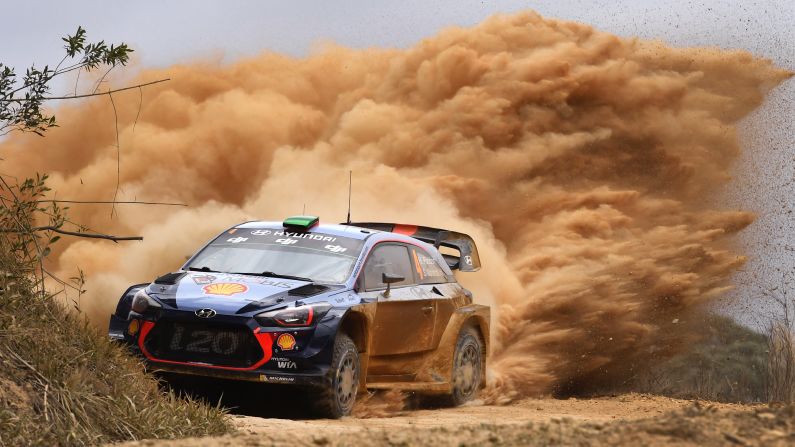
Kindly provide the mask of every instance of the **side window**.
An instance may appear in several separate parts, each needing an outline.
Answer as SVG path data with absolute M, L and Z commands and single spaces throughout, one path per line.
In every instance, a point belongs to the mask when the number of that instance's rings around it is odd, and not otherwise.
M 409 257 L 409 252 L 407 246 L 392 244 L 382 244 L 375 247 L 369 255 L 364 268 L 364 284 L 365 290 L 373 290 L 387 287 L 382 282 L 382 274 L 387 273 L 401 276 L 406 279 L 401 282 L 392 284 L 393 288 L 414 283 L 415 281 Z
M 412 256 L 415 267 L 418 273 L 419 283 L 424 284 L 435 284 L 448 282 L 445 273 L 435 260 L 421 249 L 411 248 Z

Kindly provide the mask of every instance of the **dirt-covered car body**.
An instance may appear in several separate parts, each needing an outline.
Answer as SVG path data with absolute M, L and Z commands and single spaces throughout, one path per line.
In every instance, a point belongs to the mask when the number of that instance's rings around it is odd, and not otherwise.
M 335 337 L 344 332 L 358 350 L 358 389 L 394 388 L 432 393 L 449 393 L 453 385 L 452 372 L 457 338 L 464 327 L 479 336 L 484 360 L 489 340 L 489 307 L 473 304 L 471 293 L 458 283 L 451 270 L 474 271 L 480 267 L 475 245 L 467 235 L 431 228 L 390 224 L 321 225 L 299 220 L 300 226 L 284 222 L 249 222 L 229 228 L 201 249 L 178 271 L 161 276 L 152 283 L 132 286 L 123 294 L 110 320 L 109 337 L 125 344 L 145 358 L 148 368 L 176 373 L 275 383 L 315 385 L 327 378 L 334 353 Z M 477 374 L 479 388 L 485 381 L 485 372 Z M 455 254 L 441 254 L 440 247 Z

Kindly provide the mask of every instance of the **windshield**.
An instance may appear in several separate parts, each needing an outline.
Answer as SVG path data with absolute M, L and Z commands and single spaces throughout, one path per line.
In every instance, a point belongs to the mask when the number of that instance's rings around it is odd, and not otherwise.
M 190 269 L 232 273 L 285 275 L 306 278 L 316 282 L 340 284 L 347 280 L 360 253 L 363 241 L 355 239 L 315 233 L 299 233 L 270 229 L 232 229 L 220 236 L 201 251 L 186 267 Z

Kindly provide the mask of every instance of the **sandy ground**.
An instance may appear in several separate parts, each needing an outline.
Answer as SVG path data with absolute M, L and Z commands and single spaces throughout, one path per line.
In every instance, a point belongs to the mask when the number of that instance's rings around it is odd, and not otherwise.
M 304 445 L 529 445 L 605 445 L 619 443 L 653 445 L 786 445 L 795 443 L 793 409 L 730 404 L 702 403 L 647 395 L 629 394 L 625 395 L 586 399 L 528 399 L 507 406 L 471 405 L 455 408 L 401 412 L 390 417 L 299 420 L 232 415 L 239 433 L 222 437 L 166 441 L 148 440 L 122 444 L 128 447 L 157 446 L 179 447 L 202 445 L 218 447 Z
M 605 422 L 618 419 L 636 419 L 650 417 L 690 405 L 689 401 L 680 400 L 663 397 L 630 394 L 622 396 L 590 399 L 529 399 L 507 406 L 471 405 L 455 408 L 401 412 L 389 417 L 367 418 L 346 418 L 338 420 L 294 420 L 270 419 L 247 416 L 237 416 L 233 419 L 241 431 L 252 434 L 269 433 L 278 428 L 300 431 L 315 431 L 322 428 L 323 432 L 330 434 L 347 432 L 352 433 L 365 430 L 386 429 L 384 430 L 448 427 L 454 428 L 463 425 L 492 424 L 496 425 L 521 424 L 528 422 L 541 422 L 556 418 L 568 418 L 579 421 L 592 421 Z M 722 408 L 733 408 L 737 405 L 719 404 Z

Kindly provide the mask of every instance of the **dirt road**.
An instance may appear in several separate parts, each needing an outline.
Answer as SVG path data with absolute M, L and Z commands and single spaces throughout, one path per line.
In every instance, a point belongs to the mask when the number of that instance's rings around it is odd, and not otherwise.
M 171 441 L 144 441 L 122 444 L 127 447 L 157 446 L 180 447 L 198 445 L 219 447 L 287 445 L 523 445 L 593 445 L 627 442 L 651 445 L 712 445 L 765 443 L 785 445 L 794 441 L 792 409 L 770 409 L 766 407 L 694 402 L 647 395 L 629 394 L 625 395 L 588 399 L 528 399 L 508 406 L 470 405 L 458 408 L 402 412 L 389 417 L 365 418 L 346 418 L 339 420 L 296 420 L 234 415 L 234 421 L 239 430 L 237 434 L 222 437 Z

